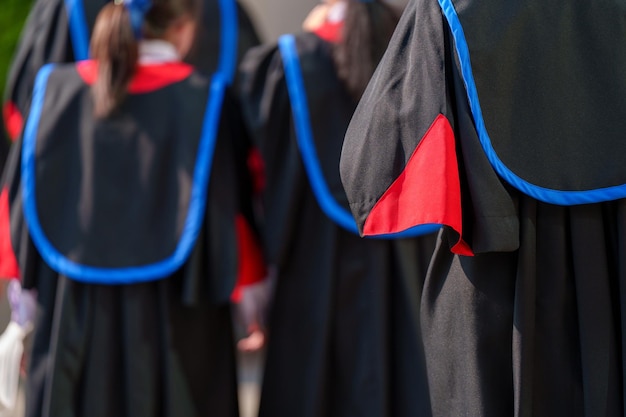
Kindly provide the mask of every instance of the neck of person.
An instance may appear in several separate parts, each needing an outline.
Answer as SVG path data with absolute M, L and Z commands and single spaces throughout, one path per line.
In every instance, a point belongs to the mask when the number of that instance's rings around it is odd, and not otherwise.
M 177 62 L 181 61 L 181 57 L 176 48 L 172 43 L 162 39 L 142 39 L 139 43 L 139 63 L 144 65 L 157 64 L 172 62 Z

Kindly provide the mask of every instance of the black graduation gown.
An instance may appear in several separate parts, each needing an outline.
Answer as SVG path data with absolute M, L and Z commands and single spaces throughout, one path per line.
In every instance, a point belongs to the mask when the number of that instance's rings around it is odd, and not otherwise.
M 67 0 L 37 0 L 33 6 L 22 33 L 9 73 L 3 107 L 4 122 L 11 139 L 15 140 L 21 132 L 24 119 L 28 113 L 35 78 L 40 68 L 47 63 L 60 63 L 73 62 L 77 58 L 84 58 L 87 53 L 89 32 L 94 25 L 99 11 L 109 0 L 79 0 L 73 3 L 78 6 L 70 10 L 66 6 Z M 196 40 L 188 57 L 188 61 L 206 75 L 214 73 L 220 58 L 221 18 L 218 0 L 204 0 L 202 12 L 197 16 L 201 20 Z M 4 193 L 7 188 L 3 185 L 0 194 L 0 277 L 17 277 L 19 273 L 11 248 L 9 235 L 4 224 L 8 215 Z M 251 20 L 241 6 L 235 1 L 238 22 L 237 33 L 238 48 L 237 57 L 241 57 L 247 49 L 259 43 L 258 37 Z M 69 25 L 69 11 L 77 11 L 75 15 L 77 24 Z M 83 27 L 87 36 L 77 36 Z M 231 70 L 236 71 L 235 64 Z
M 183 263 L 162 279 L 118 285 L 84 282 L 86 275 L 51 261 L 50 252 L 35 235 L 33 215 L 23 201 L 25 177 L 21 177 L 22 138 L 14 145 L 7 170 L 10 195 L 13 243 L 20 263 L 24 287 L 38 290 L 38 311 L 28 367 L 26 411 L 27 417 L 44 416 L 234 416 L 238 415 L 236 374 L 229 300 L 237 272 L 235 217 L 242 198 L 238 193 L 245 169 L 245 157 L 237 153 L 235 143 L 242 135 L 238 110 L 227 91 L 221 112 L 209 188 L 197 188 L 195 161 L 208 89 L 208 80 L 183 64 L 152 67 L 158 69 L 147 77 L 140 71 L 131 85 L 132 91 L 114 117 L 96 122 L 91 115 L 93 106 L 88 83 L 97 74 L 87 63 L 79 77 L 76 65 L 60 66 L 50 74 L 36 134 L 35 156 L 34 187 L 35 209 L 43 235 L 66 260 L 88 267 L 126 269 L 166 259 L 182 239 L 191 239 L 190 251 L 179 260 Z M 186 232 L 192 205 L 199 201 L 207 201 L 193 224 L 197 237 Z M 140 83 L 160 78 L 158 85 Z M 23 143 L 28 141 L 28 123 Z
M 260 417 L 367 416 L 414 416 L 429 403 L 414 394 L 424 388 L 415 307 L 422 291 L 417 282 L 405 278 L 422 275 L 433 248 L 434 238 L 388 241 L 362 239 L 338 226 L 321 211 L 307 178 L 296 141 L 281 56 L 275 46 L 254 48 L 245 56 L 241 66 L 244 115 L 266 165 L 266 187 L 264 191 L 264 241 L 268 262 L 277 268 L 277 284 L 270 313 L 267 354 L 260 406 Z M 344 134 L 356 104 L 336 75 L 330 44 L 310 33 L 295 36 L 306 89 L 315 143 L 324 176 L 334 198 L 345 207 L 346 199 L 340 182 L 338 164 Z
M 4 103 L 5 121 L 13 139 L 19 135 L 24 117 L 28 114 L 29 104 L 35 77 L 40 68 L 47 63 L 62 63 L 75 61 L 76 54 L 74 48 L 65 0 L 37 0 L 34 5 L 25 24 L 8 76 Z M 206 74 L 211 74 L 216 68 L 219 54 L 220 20 L 218 0 L 204 0 L 202 12 L 198 16 L 201 20 L 196 41 L 188 58 L 190 63 Z M 259 38 L 251 20 L 244 9 L 236 2 L 238 14 L 238 56 L 242 56 L 246 50 L 259 43 Z M 87 29 L 93 28 L 99 11 L 109 0 L 80 0 Z
M 431 416 L 624 416 L 624 325 L 626 272 L 622 254 L 626 219 L 624 196 L 623 139 L 626 54 L 624 7 L 620 2 L 608 1 L 593 5 L 572 1 L 551 4 L 530 0 L 524 2 L 415 0 L 407 7 L 390 46 L 355 113 L 345 139 L 341 163 L 342 179 L 355 216 L 364 234 L 388 233 L 426 222 L 446 223 L 424 282 L 424 294 L 419 304 L 432 407 Z

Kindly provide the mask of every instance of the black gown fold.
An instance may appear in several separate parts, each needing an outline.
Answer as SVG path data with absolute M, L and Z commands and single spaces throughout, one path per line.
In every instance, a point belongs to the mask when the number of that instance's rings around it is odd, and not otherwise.
M 22 203 L 21 162 L 22 140 L 18 140 L 12 150 L 5 177 L 9 190 L 13 244 L 22 271 L 23 287 L 38 291 L 38 311 L 28 367 L 26 415 L 30 417 L 66 415 L 81 416 L 198 416 L 203 415 L 238 416 L 235 362 L 229 301 L 237 272 L 237 254 L 235 218 L 245 197 L 240 193 L 248 188 L 242 182 L 246 155 L 239 155 L 245 135 L 232 94 L 227 90 L 220 117 L 217 142 L 201 228 L 191 253 L 181 268 L 170 276 L 160 280 L 124 285 L 91 284 L 76 281 L 51 269 L 35 247 L 24 217 Z M 119 143 L 132 139 L 133 123 L 139 123 L 131 115 L 142 115 L 143 111 L 134 107 L 152 101 L 152 107 L 167 97 L 185 101 L 177 106 L 169 100 L 165 105 L 177 108 L 183 114 L 169 113 L 167 118 L 170 128 L 185 120 L 193 125 L 202 124 L 203 110 L 199 108 L 189 114 L 188 107 L 207 100 L 208 80 L 193 72 L 187 79 L 155 91 L 128 97 L 117 116 L 105 121 L 93 121 L 88 104 L 76 113 L 84 127 L 95 124 L 106 131 Z M 134 154 L 121 155 L 98 153 L 95 158 L 102 158 L 96 165 L 85 151 L 75 160 L 67 153 L 68 164 L 78 164 L 85 172 L 112 164 L 119 167 L 125 158 L 135 158 L 138 166 L 151 166 L 149 147 L 176 146 L 177 141 L 196 141 L 190 137 L 175 137 L 170 129 L 158 132 L 164 137 L 143 137 L 145 148 L 137 147 Z M 96 175 L 94 181 L 82 197 L 133 205 L 134 196 L 126 196 L 125 203 L 117 195 L 126 188 L 111 189 Z M 76 85 L 78 75 L 70 65 L 52 72 L 49 88 Z M 48 126 L 56 124 L 69 135 L 74 132 L 72 119 L 46 120 L 45 111 L 41 118 Z M 162 209 L 170 211 L 157 215 L 178 218 L 184 206 L 170 205 L 163 201 Z M 114 226 L 118 218 L 128 218 L 128 213 L 108 211 L 109 219 L 100 219 Z M 57 195 L 48 193 L 47 200 L 63 199 L 72 193 L 66 183 Z M 74 98 L 60 95 L 54 106 L 71 108 Z M 39 163 L 54 157 L 44 153 L 38 156 Z M 86 84 L 74 94 L 89 94 Z M 175 181 L 186 175 L 182 164 Z M 130 258 L 140 259 L 144 251 L 138 250 Z M 133 178 L 136 170 L 130 170 L 126 177 Z M 145 222 L 145 218 L 137 218 L 137 225 Z M 68 218 L 62 213 L 56 213 L 59 218 Z
M 481 138 L 481 128 L 468 95 L 467 62 L 457 55 L 459 29 L 448 21 L 441 4 L 452 4 L 468 37 L 471 67 L 493 147 L 502 154 L 507 166 L 529 182 L 566 191 L 586 191 L 590 184 L 616 185 L 615 150 L 620 148 L 624 108 L 612 94 L 623 89 L 624 36 L 607 36 L 607 32 L 626 33 L 623 5 L 610 1 L 597 8 L 572 1 L 549 7 L 531 0 L 517 3 L 413 0 L 408 6 L 386 53 L 357 110 L 346 135 L 341 162 L 342 178 L 355 216 L 363 225 L 384 193 L 402 175 L 436 183 L 428 169 L 410 171 L 410 158 L 426 140 L 443 144 L 448 137 L 426 134 L 435 117 L 443 115 L 451 127 L 456 163 L 451 171 L 459 180 L 462 237 L 475 256 L 461 256 L 450 251 L 459 236 L 448 227 L 441 234 L 429 266 L 419 306 L 432 410 L 424 415 L 439 417 L 460 416 L 581 416 L 624 416 L 624 395 L 624 286 L 626 275 L 623 258 L 626 205 L 618 194 L 587 204 L 546 203 L 513 180 L 494 162 Z M 418 211 L 430 196 L 424 193 L 405 206 L 401 197 L 398 212 Z M 602 84 L 613 86 L 601 110 L 591 98 Z M 621 120 L 594 131 L 602 120 Z M 598 45 L 598 61 L 594 60 L 589 44 Z M 616 54 L 613 60 L 605 61 L 607 51 Z M 605 159 L 607 170 L 594 168 Z M 588 153 L 588 144 L 595 143 L 598 148 Z M 528 145 L 542 140 L 541 148 Z M 570 184 L 582 178 L 577 189 Z M 605 78 L 595 76 L 601 68 Z M 547 36 L 556 29 L 560 36 Z M 407 195 L 415 191 L 405 186 Z M 589 112 L 575 110 L 589 107 Z
M 266 170 L 266 188 L 264 192 L 264 240 L 268 261 L 277 268 L 277 281 L 273 304 L 270 311 L 268 346 L 259 415 L 263 417 L 302 416 L 415 416 L 428 409 L 419 336 L 419 317 L 416 301 L 420 299 L 422 286 L 412 278 L 425 275 L 425 269 L 432 250 L 434 237 L 393 241 L 363 239 L 333 223 L 321 210 L 310 186 L 297 145 L 281 56 L 275 45 L 252 49 L 241 64 L 241 82 L 246 122 L 264 159 Z M 330 45 L 312 33 L 296 35 L 296 42 L 307 94 L 314 140 L 324 177 L 333 197 L 347 209 L 347 200 L 340 181 L 338 167 L 343 137 L 356 103 L 348 93 L 336 74 Z

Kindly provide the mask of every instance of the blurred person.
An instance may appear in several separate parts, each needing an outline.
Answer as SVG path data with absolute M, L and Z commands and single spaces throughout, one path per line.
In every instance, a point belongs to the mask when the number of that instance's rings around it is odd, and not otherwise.
M 69 2 L 58 0 L 40 0 L 35 2 L 25 26 L 9 74 L 3 111 L 5 125 L 13 141 L 21 135 L 25 116 L 29 110 L 35 77 L 40 68 L 48 62 L 60 63 L 87 59 L 89 52 L 89 38 L 98 13 L 108 2 L 104 0 L 92 0 Z M 205 0 L 193 17 L 200 20 L 196 28 L 193 45 L 185 57 L 186 61 L 193 64 L 197 70 L 209 75 L 219 67 L 233 73 L 236 66 L 231 53 L 219 54 L 219 50 L 234 50 L 236 56 L 241 56 L 249 47 L 258 43 L 258 37 L 250 19 L 238 3 L 230 0 Z M 248 292 L 248 288 L 263 287 L 258 281 L 263 267 L 259 262 L 257 239 L 254 235 L 253 220 L 251 210 L 244 208 L 242 215 L 237 215 L 236 224 L 240 250 L 253 250 L 239 254 L 237 293 Z M 3 178 L 4 185 L 0 194 L 0 279 L 20 279 L 20 273 L 9 231 L 9 188 Z M 30 326 L 17 333 L 15 321 L 11 321 L 5 332 L 3 342 L 7 347 L 6 352 L 15 352 L 21 349 L 23 336 L 31 330 Z M 238 141 L 239 152 L 249 153 L 249 143 Z M 27 301 L 35 295 L 26 290 L 16 291 Z M 14 366 L 3 367 L 4 376 L 13 375 Z M 20 286 L 13 282 L 11 288 Z M 19 308 L 19 302 L 11 304 Z M 239 45 L 233 47 L 235 40 Z M 11 354 L 7 358 L 16 356 Z M 249 196 L 245 190 L 244 195 Z
M 35 77 L 41 67 L 48 63 L 64 63 L 89 59 L 89 40 L 98 12 L 111 0 L 78 0 L 70 2 L 63 0 L 36 0 L 25 24 L 10 67 L 2 107 L 3 119 L 7 134 L 12 141 L 16 140 L 22 132 L 25 117 L 29 111 Z M 237 46 L 228 45 L 228 48 L 236 48 L 238 58 L 249 48 L 258 44 L 259 39 L 253 23 L 243 8 L 234 0 L 202 0 L 200 8 L 194 17 L 198 22 L 195 39 L 185 60 L 206 75 L 210 75 L 221 65 L 228 66 L 229 70 L 235 72 L 236 63 L 222 62 L 218 51 L 225 49 L 220 46 L 225 40 L 223 34 L 229 32 L 237 42 Z M 19 278 L 19 271 L 11 246 L 8 230 L 0 225 L 0 278 Z M 2 185 L 0 193 L 0 221 L 8 216 L 6 185 Z M 236 15 L 233 22 L 230 15 L 224 15 L 225 5 L 236 7 Z M 233 26 L 226 31 L 222 30 L 222 23 Z
M 445 223 L 426 276 L 423 296 L 414 307 L 420 309 L 432 408 L 428 415 L 439 417 L 462 416 L 624 416 L 624 285 L 626 278 L 623 253 L 626 218 L 626 166 L 623 162 L 624 147 L 626 78 L 626 9 L 621 1 L 548 3 L 540 1 L 412 0 L 407 8 L 387 52 L 362 99 L 347 132 L 341 162 L 341 174 L 353 213 L 364 235 L 390 234 L 425 223 Z
M 89 41 L 98 11 L 111 0 L 78 0 L 70 2 L 65 0 L 36 0 L 23 29 L 9 72 L 3 102 L 3 118 L 10 137 L 14 141 L 21 133 L 24 117 L 28 112 L 35 76 L 42 66 L 51 62 L 57 63 L 72 62 L 89 58 Z M 209 75 L 218 67 L 219 54 L 215 51 L 220 51 L 222 17 L 219 0 L 202 0 L 202 5 L 195 17 L 198 21 L 198 27 L 193 47 L 185 59 L 199 70 Z M 238 40 L 237 51 L 240 56 L 251 47 L 259 43 L 257 32 L 251 19 L 239 3 L 233 0 L 237 11 L 237 26 L 236 31 Z
M 10 155 L 5 173 L 13 243 L 25 291 L 36 290 L 37 304 L 26 391 L 26 415 L 125 416 L 238 416 L 234 351 L 229 298 L 238 273 L 236 224 L 249 199 L 245 147 L 246 138 L 238 108 L 228 87 L 231 75 L 220 69 L 209 78 L 181 59 L 193 48 L 199 4 L 192 0 L 129 0 L 107 4 L 98 15 L 90 45 L 93 59 L 74 64 L 43 66 L 37 77 L 27 122 Z
M 260 417 L 385 416 L 413 416 L 428 408 L 428 398 L 419 394 L 424 391 L 417 312 L 413 307 L 422 293 L 414 276 L 422 275 L 434 245 L 434 236 L 394 241 L 362 239 L 326 212 L 323 200 L 328 197 L 341 213 L 349 214 L 339 176 L 339 160 L 344 134 L 359 98 L 385 49 L 397 22 L 397 14 L 382 1 L 361 2 L 351 0 L 323 2 L 314 9 L 304 23 L 304 33 L 281 38 L 279 44 L 252 49 L 240 64 L 242 99 L 247 124 L 262 155 L 266 174 L 263 202 L 264 219 L 263 232 L 267 259 L 277 276 L 269 311 L 266 360 L 259 411 Z M 315 152 L 319 159 L 324 184 L 330 195 L 320 196 L 315 189 L 306 162 L 313 152 L 299 151 L 301 120 L 291 117 L 292 109 L 303 107 L 289 98 L 292 93 L 283 45 L 290 39 L 301 70 Z
M 40 68 L 48 62 L 60 63 L 88 59 L 88 42 L 98 13 L 108 0 L 81 0 L 70 2 L 59 0 L 37 0 L 34 5 L 23 30 L 10 70 L 3 106 L 3 119 L 11 140 L 16 140 L 22 131 L 25 116 L 29 110 L 35 77 Z M 235 48 L 238 58 L 250 47 L 259 43 L 258 35 L 251 20 L 244 9 L 236 1 L 204 0 L 194 17 L 198 22 L 194 42 L 184 59 L 206 75 L 210 75 L 221 65 L 234 73 L 236 64 L 221 56 L 217 51 L 226 49 Z M 259 267 L 254 231 L 251 227 L 253 213 L 245 213 L 238 221 L 238 236 L 245 251 L 253 247 L 252 252 L 241 253 L 240 277 L 254 275 L 253 282 L 240 282 L 237 286 L 237 293 L 248 292 L 248 288 L 263 287 L 256 281 Z M 20 273 L 11 242 L 8 226 L 9 207 L 7 186 L 2 186 L 0 197 L 0 279 L 19 279 Z M 6 152 L 0 154 L 3 164 L 6 158 Z M 3 143 L 3 151 L 9 147 L 8 141 Z M 235 12 L 234 19 L 231 15 L 233 6 Z M 250 145 L 242 143 L 242 148 Z

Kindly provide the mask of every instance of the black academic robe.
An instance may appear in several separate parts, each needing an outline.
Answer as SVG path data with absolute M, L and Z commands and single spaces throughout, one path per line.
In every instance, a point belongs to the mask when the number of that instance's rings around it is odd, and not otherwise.
M 354 214 L 364 234 L 392 233 L 426 222 L 445 224 L 424 282 L 424 294 L 419 305 L 432 409 L 426 416 L 624 416 L 624 326 L 626 270 L 621 252 L 625 243 L 626 207 L 624 200 L 625 168 L 621 158 L 626 146 L 621 136 L 626 122 L 626 79 L 621 75 L 626 67 L 625 8 L 620 2 L 608 1 L 598 4 L 569 1 L 552 4 L 531 0 L 516 2 L 443 0 L 437 1 L 415 0 L 408 5 L 388 49 L 359 106 L 347 132 L 341 159 L 342 179 Z
M 56 63 L 73 62 L 82 53 L 75 51 L 81 43 L 74 39 L 70 27 L 66 0 L 37 0 L 34 5 L 25 24 L 8 76 L 3 108 L 5 120 L 10 135 L 14 140 L 20 133 L 24 118 L 28 113 L 31 94 L 36 74 L 43 65 L 51 62 Z M 218 0 L 203 0 L 202 12 L 198 16 L 200 20 L 197 37 L 187 61 L 206 74 L 210 74 L 216 69 L 220 48 L 220 18 Z M 259 43 L 259 38 L 251 20 L 244 9 L 236 2 L 238 26 L 238 56 L 242 56 L 246 50 Z M 81 0 L 77 2 L 82 8 L 83 13 L 78 14 L 88 32 L 93 28 L 99 11 L 109 0 Z
M 6 87 L 6 95 L 3 105 L 3 117 L 9 137 L 14 140 L 20 135 L 25 118 L 29 111 L 32 92 L 35 78 L 40 68 L 47 63 L 64 63 L 86 58 L 88 51 L 88 38 L 101 8 L 109 0 L 81 0 L 74 2 L 68 2 L 64 0 L 37 0 L 34 5 L 27 20 L 10 69 Z M 221 58 L 221 14 L 218 0 L 206 0 L 198 17 L 200 22 L 196 39 L 187 60 L 207 76 L 215 71 Z M 0 193 L 0 278 L 19 277 L 19 270 L 11 247 L 9 234 L 4 225 L 8 217 L 8 208 L 6 202 L 6 186 L 2 185 Z M 235 0 L 237 24 L 236 36 L 238 48 L 235 58 L 240 57 L 250 47 L 259 43 L 258 37 L 251 21 L 245 11 Z M 236 64 L 233 62 L 223 67 L 236 72 Z M 75 6 L 70 9 L 66 6 L 71 3 Z M 251 214 L 243 213 L 250 219 Z
M 416 307 L 421 293 L 416 281 L 407 278 L 422 275 L 433 247 L 431 238 L 391 241 L 363 239 L 337 225 L 322 212 L 309 183 L 297 145 L 281 55 L 275 46 L 254 48 L 243 58 L 241 79 L 244 112 L 248 126 L 264 159 L 266 170 L 266 187 L 264 191 L 264 241 L 268 262 L 276 267 L 277 280 L 273 303 L 270 310 L 268 344 L 259 415 L 263 417 L 382 416 L 414 416 L 429 405 L 426 397 L 417 395 L 423 387 Z M 344 134 L 356 104 L 336 74 L 330 44 L 309 33 L 296 36 L 296 43 L 306 90 L 315 145 L 325 180 L 335 200 L 347 210 L 346 197 L 340 182 L 338 166 Z
M 24 28 L 11 66 L 5 90 L 6 94 L 3 105 L 3 117 L 9 137 L 14 140 L 20 135 L 25 118 L 29 111 L 32 92 L 35 78 L 40 68 L 47 63 L 60 63 L 73 62 L 77 59 L 85 59 L 88 53 L 88 38 L 101 8 L 109 0 L 81 0 L 71 3 L 75 6 L 71 9 L 66 6 L 70 3 L 64 0 L 38 0 L 34 4 Z M 218 0 L 205 0 L 203 4 L 202 13 L 198 14 L 200 22 L 196 39 L 187 61 L 206 74 L 213 74 L 220 60 L 221 18 Z M 3 184 L 0 194 L 0 278 L 19 276 L 17 264 L 13 255 L 8 232 L 4 226 L 8 217 L 5 193 L 6 188 Z M 252 22 L 242 7 L 235 1 L 238 22 L 236 34 L 238 44 L 237 57 L 241 56 L 249 47 L 258 44 L 258 38 Z M 236 71 L 236 63 L 229 63 L 226 68 Z M 71 26 L 70 19 L 74 22 Z
M 7 169 L 13 243 L 22 273 L 23 287 L 38 291 L 38 309 L 28 367 L 26 410 L 27 417 L 68 415 L 79 416 L 238 416 L 237 389 L 229 299 L 237 273 L 235 218 L 242 200 L 239 190 L 246 173 L 245 158 L 235 145 L 243 135 L 239 114 L 228 90 L 215 126 L 217 138 L 213 159 L 197 162 L 205 142 L 204 110 L 208 102 L 209 80 L 184 63 L 140 67 L 119 110 L 107 119 L 94 120 L 90 85 L 97 75 L 92 61 L 85 64 L 59 66 L 50 73 L 45 93 L 35 97 L 23 137 L 14 145 Z M 197 170 L 211 166 L 208 185 L 198 178 Z M 143 268 L 166 260 L 171 268 L 167 267 Z M 119 272 L 135 268 L 135 273 L 120 279 Z M 189 244 L 187 252 L 178 253 L 182 240 Z M 93 276 L 94 268 L 108 273 Z M 180 258 L 170 265 L 173 252 Z

